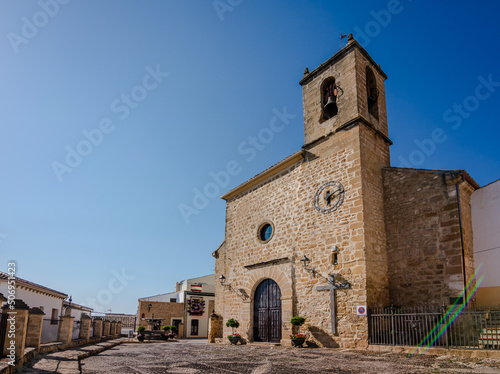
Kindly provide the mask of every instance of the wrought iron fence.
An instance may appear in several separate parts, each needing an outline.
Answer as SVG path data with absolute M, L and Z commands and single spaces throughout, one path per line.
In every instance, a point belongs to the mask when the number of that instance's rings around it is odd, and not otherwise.
M 53 342 L 57 341 L 58 335 L 58 331 L 60 320 L 46 319 L 44 319 L 42 324 L 41 343 L 44 343 Z
M 380 345 L 424 346 L 435 346 L 449 348 L 484 349 L 500 349 L 500 306 L 477 307 L 469 305 L 460 311 L 461 304 L 450 309 L 444 307 L 392 307 L 369 310 L 369 344 Z

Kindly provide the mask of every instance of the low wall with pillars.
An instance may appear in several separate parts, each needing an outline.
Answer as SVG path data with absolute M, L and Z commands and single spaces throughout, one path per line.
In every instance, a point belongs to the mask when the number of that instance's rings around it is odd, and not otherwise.
M 10 356 L 21 357 L 23 356 L 26 345 L 26 338 L 29 313 L 28 309 L 13 309 L 9 310 L 9 314 L 5 313 L 1 318 L 7 318 L 7 325 L 5 337 L 3 354 L 10 358 Z
M 61 320 L 58 331 L 58 338 L 59 342 L 55 343 L 41 344 L 41 339 L 42 333 L 44 312 L 38 308 L 30 308 L 21 299 L 16 299 L 11 309 L 6 304 L 2 311 L 2 318 L 7 318 L 7 324 L 4 345 L 4 350 L 0 353 L 6 356 L 9 361 L 12 357 L 13 365 L 7 365 L 8 372 L 13 373 L 37 355 L 66 349 L 116 338 L 121 332 L 121 322 L 114 322 L 114 335 L 109 335 L 111 323 L 107 320 L 108 330 L 108 336 L 102 336 L 103 324 L 102 318 L 93 318 L 83 315 L 81 319 L 79 339 L 72 341 L 73 323 L 74 317 L 68 316 L 60 316 Z M 94 336 L 90 337 L 90 329 L 93 323 L 94 330 Z M 1 373 L 5 372 L 2 366 Z
M 64 344 L 70 343 L 72 340 L 73 325 L 74 319 L 76 317 L 68 316 L 60 316 L 60 320 L 58 332 L 58 341 Z
M 91 337 L 99 338 L 102 336 L 103 326 L 103 320 L 100 318 L 94 318 L 93 323 L 93 336 Z
M 104 321 L 103 322 L 103 331 L 102 336 L 109 336 L 110 334 L 110 328 L 111 322 L 107 320 L 106 320 Z
M 89 316 L 85 315 L 82 315 L 80 322 L 80 326 L 79 339 L 82 339 L 88 341 L 90 337 L 90 328 L 92 324 L 92 320 Z
M 41 339 L 43 320 L 44 312 L 38 308 L 33 308 L 29 310 L 29 314 L 27 327 L 26 340 L 25 347 L 33 347 L 39 349 L 41 343 Z

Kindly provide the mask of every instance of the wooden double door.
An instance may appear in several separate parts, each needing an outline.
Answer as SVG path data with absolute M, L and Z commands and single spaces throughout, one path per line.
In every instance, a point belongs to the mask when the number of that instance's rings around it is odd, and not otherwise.
M 260 283 L 255 292 L 254 303 L 254 341 L 269 342 L 280 342 L 282 333 L 281 326 L 282 322 L 281 311 L 281 292 L 277 283 L 271 279 L 266 279 Z

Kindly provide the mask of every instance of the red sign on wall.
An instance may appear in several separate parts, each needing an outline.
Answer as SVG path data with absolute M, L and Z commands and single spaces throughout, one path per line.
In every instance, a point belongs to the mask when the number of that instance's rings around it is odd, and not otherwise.
M 198 292 L 202 292 L 202 285 L 191 285 L 191 291 Z

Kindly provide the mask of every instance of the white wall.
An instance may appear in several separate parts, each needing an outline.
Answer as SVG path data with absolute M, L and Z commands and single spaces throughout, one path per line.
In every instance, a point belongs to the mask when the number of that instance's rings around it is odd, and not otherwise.
M 471 201 L 473 231 L 474 247 L 474 258 L 476 269 L 481 265 L 480 275 L 484 275 L 484 279 L 478 292 L 478 299 L 482 295 L 497 293 L 500 293 L 500 271 L 498 270 L 500 265 L 500 180 L 477 190 L 472 194 Z M 495 302 L 488 295 L 485 302 Z
M 17 287 L 16 290 L 16 299 L 22 299 L 30 308 L 37 307 L 42 307 L 45 314 L 44 319 L 51 319 L 52 308 L 58 309 L 58 316 L 60 316 L 62 312 L 63 299 L 52 296 L 47 295 L 38 293 L 22 288 Z M 8 295 L 7 280 L 0 280 L 0 293 L 6 296 Z
M 71 311 L 70 315 L 76 318 L 73 320 L 77 321 L 81 320 L 82 313 L 83 314 L 87 314 L 89 317 L 91 314 L 91 312 L 89 311 L 85 311 L 77 309 L 71 309 Z
M 213 293 L 215 293 L 215 274 L 211 274 L 211 275 L 204 276 L 196 278 L 189 279 L 185 281 L 183 281 L 181 288 L 183 290 L 187 291 L 191 291 L 191 285 L 196 284 L 202 284 L 202 292 Z
M 185 295 L 188 299 L 192 298 L 203 299 L 205 302 L 205 310 L 203 315 L 191 315 L 187 312 L 187 321 L 184 323 L 186 331 L 186 337 L 197 337 L 204 338 L 208 337 L 208 321 L 210 313 L 208 309 L 209 301 L 215 299 L 215 297 L 200 296 L 194 295 Z M 196 336 L 191 335 L 191 319 L 199 319 L 199 329 L 198 327 L 199 334 Z
M 170 302 L 171 297 L 172 298 L 176 298 L 177 302 L 181 302 L 181 295 L 180 297 L 181 292 L 171 292 L 173 293 L 169 293 L 147 297 L 146 297 L 139 299 L 142 301 L 151 301 L 166 302 Z

